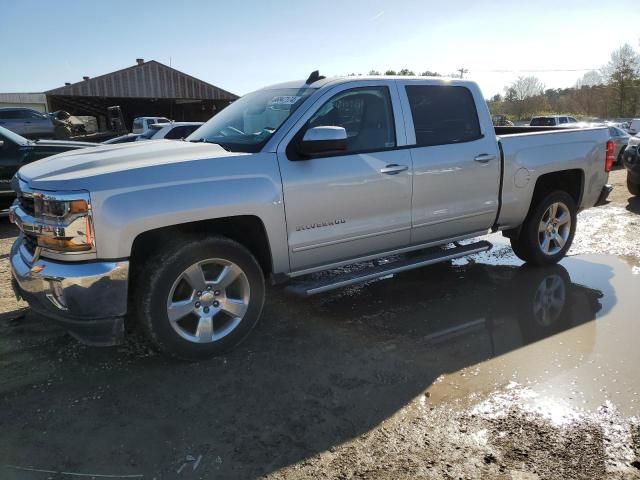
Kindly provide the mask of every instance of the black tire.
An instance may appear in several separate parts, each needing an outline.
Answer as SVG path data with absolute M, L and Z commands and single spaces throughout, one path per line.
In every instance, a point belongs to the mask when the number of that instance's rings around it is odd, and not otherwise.
M 624 153 L 626 148 L 626 146 L 624 147 L 622 147 L 617 158 L 616 164 L 620 166 L 623 166 Z
M 208 237 L 186 237 L 180 241 L 175 242 L 153 255 L 146 261 L 135 292 L 136 297 L 138 322 L 154 348 L 167 355 L 184 360 L 199 360 L 217 355 L 237 345 L 250 333 L 260 318 L 265 298 L 265 285 L 263 272 L 255 258 L 243 245 L 224 237 L 210 236 Z M 244 274 L 250 290 L 246 311 L 237 326 L 221 339 L 204 343 L 196 343 L 182 337 L 170 323 L 167 307 L 170 293 L 187 268 L 208 259 L 222 259 L 238 266 Z
M 511 245 L 514 252 L 519 258 L 530 264 L 537 265 L 551 265 L 556 263 L 562 259 L 571 246 L 575 232 L 577 213 L 577 208 L 574 199 L 567 193 L 563 191 L 554 191 L 539 199 L 531 208 L 523 224 L 518 237 L 511 239 Z M 548 208 L 555 203 L 560 203 L 565 205 L 570 215 L 570 223 L 568 235 L 564 245 L 559 251 L 552 254 L 548 254 L 543 251 L 540 244 L 540 236 L 538 228 Z
M 629 173 L 627 173 L 627 186 L 628 190 L 631 194 L 635 196 L 639 196 L 640 194 L 640 183 L 634 183 L 631 179 Z

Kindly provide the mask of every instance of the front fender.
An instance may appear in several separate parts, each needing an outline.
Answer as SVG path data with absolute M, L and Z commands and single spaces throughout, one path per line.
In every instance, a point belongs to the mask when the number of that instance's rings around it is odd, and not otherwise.
M 225 176 L 151 185 L 101 194 L 92 195 L 98 259 L 129 258 L 134 239 L 142 233 L 159 228 L 206 220 L 244 215 L 252 215 L 260 218 L 264 225 L 270 243 L 274 272 L 285 272 L 289 270 L 284 208 L 279 173 L 276 169 L 276 177 L 265 173 Z

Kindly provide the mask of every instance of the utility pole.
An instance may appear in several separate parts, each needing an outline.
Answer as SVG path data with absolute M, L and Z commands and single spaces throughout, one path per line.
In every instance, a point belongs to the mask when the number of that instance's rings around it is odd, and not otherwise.
M 468 70 L 464 68 L 461 68 L 456 71 L 460 72 L 460 78 L 462 79 L 464 78 L 464 74 L 469 72 Z

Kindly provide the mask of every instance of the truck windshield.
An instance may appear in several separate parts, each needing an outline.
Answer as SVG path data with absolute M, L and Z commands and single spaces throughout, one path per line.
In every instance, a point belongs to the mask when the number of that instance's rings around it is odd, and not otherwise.
M 261 90 L 245 95 L 221 111 L 188 137 L 187 141 L 216 143 L 231 151 L 254 153 L 260 151 L 267 141 L 280 126 L 316 89 L 308 88 L 301 89 L 295 88 Z

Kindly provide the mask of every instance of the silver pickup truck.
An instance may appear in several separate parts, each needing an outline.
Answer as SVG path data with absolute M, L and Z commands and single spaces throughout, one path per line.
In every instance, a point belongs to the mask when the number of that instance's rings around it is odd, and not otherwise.
M 246 95 L 224 109 L 184 141 L 149 141 L 64 153 L 22 167 L 12 182 L 18 196 L 11 216 L 22 232 L 10 252 L 15 291 L 36 311 L 62 323 L 86 342 L 111 345 L 131 328 L 139 326 L 156 348 L 175 357 L 195 359 L 217 354 L 241 341 L 259 320 L 265 297 L 265 278 L 304 296 L 487 250 L 492 246 L 487 241 L 457 242 L 501 230 L 522 260 L 539 265 L 558 262 L 572 243 L 578 211 L 594 206 L 608 194 L 607 178 L 613 161 L 606 128 L 577 130 L 522 127 L 495 127 L 477 84 L 461 80 L 400 77 L 323 78 L 316 71 L 307 79 L 268 87 Z M 359 268 L 338 268 L 355 263 Z

